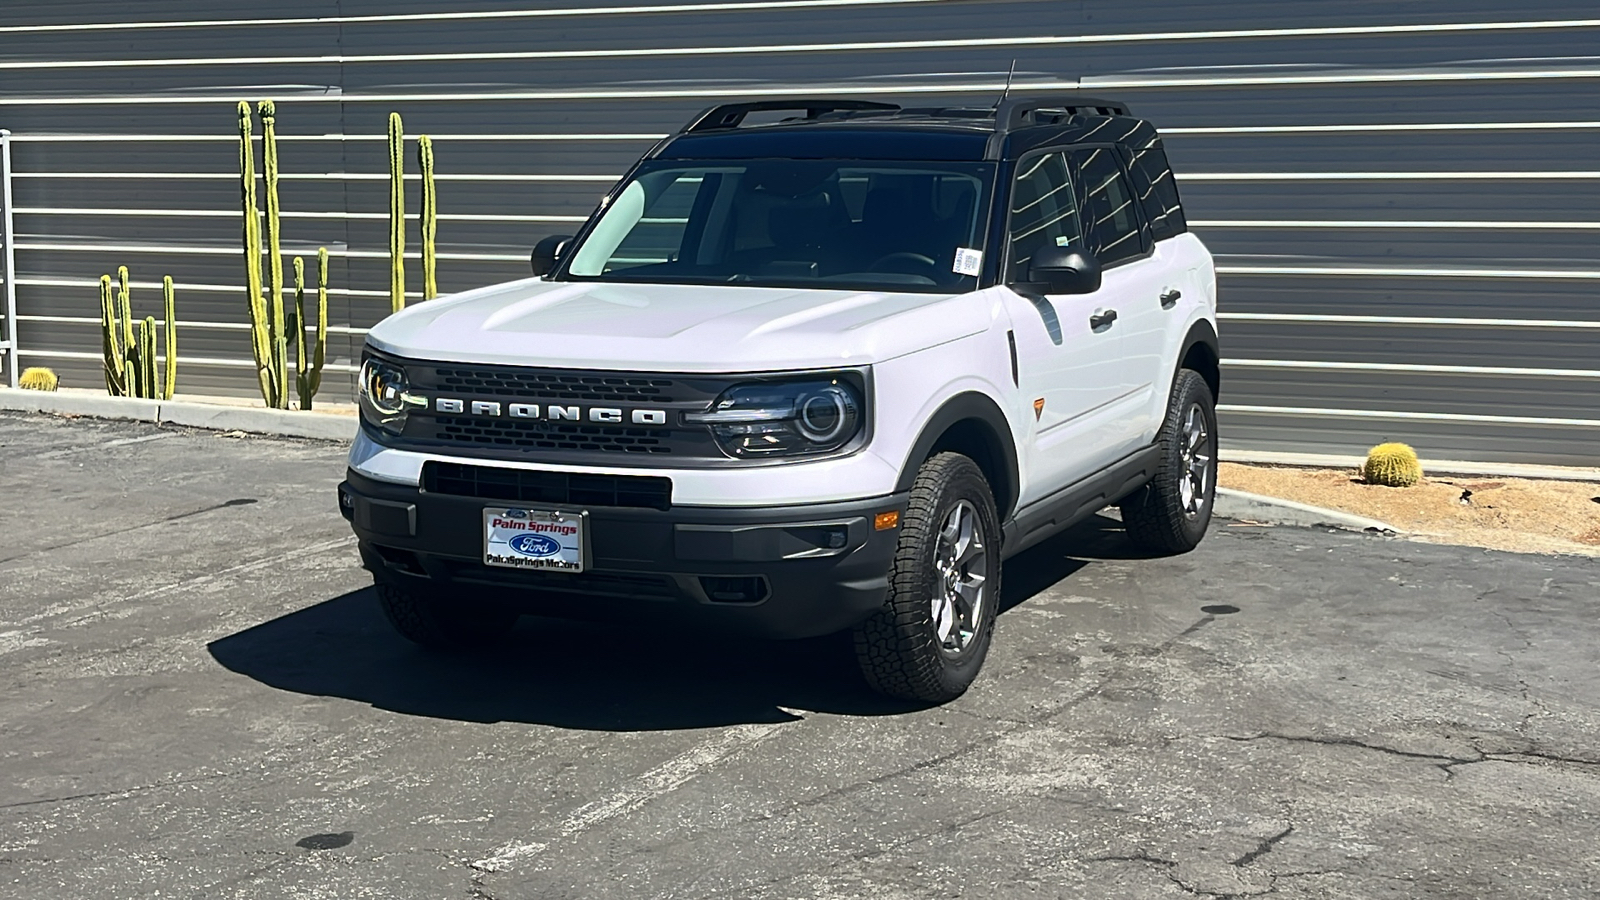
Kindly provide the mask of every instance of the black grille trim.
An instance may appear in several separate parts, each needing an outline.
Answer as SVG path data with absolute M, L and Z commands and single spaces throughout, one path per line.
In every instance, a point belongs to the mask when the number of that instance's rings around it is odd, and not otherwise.
M 671 508 L 672 481 L 668 477 L 572 473 L 428 461 L 422 469 L 422 487 L 426 492 L 510 502 L 590 507 L 622 507 L 667 510 Z
M 437 417 L 435 436 L 438 440 L 490 446 L 513 447 L 530 450 L 583 451 L 647 455 L 672 453 L 675 431 L 663 428 L 632 428 L 602 427 L 528 420 L 458 417 Z
M 683 392 L 681 386 L 671 378 L 626 374 L 592 374 L 524 369 L 476 367 L 468 368 L 436 367 L 433 371 L 437 389 L 471 394 L 477 396 L 548 396 L 577 401 L 595 401 L 672 403 L 684 398 L 675 395 Z

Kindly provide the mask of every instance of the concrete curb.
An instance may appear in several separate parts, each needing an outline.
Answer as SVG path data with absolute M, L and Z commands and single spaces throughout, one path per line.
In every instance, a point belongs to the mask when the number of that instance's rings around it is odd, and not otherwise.
M 1359 531 L 1402 535 L 1406 532 L 1382 521 L 1343 512 L 1282 499 L 1219 487 L 1213 509 L 1214 514 L 1223 518 L 1248 520 L 1265 523 L 1311 527 L 1329 526 Z
M 358 425 L 354 418 L 347 416 L 232 406 L 184 401 L 162 401 L 86 394 L 0 389 L 0 409 L 162 423 L 207 429 L 345 442 L 353 441 Z

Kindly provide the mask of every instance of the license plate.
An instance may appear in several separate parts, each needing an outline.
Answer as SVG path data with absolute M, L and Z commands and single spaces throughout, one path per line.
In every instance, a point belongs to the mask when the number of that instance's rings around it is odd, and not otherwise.
M 492 507 L 484 509 L 484 561 L 486 565 L 527 569 L 551 570 L 577 573 L 584 570 L 587 558 L 587 512 L 541 509 Z

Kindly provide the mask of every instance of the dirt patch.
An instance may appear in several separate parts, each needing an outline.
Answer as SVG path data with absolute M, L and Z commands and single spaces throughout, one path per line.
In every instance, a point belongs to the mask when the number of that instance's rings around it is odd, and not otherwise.
M 1598 483 L 1506 478 L 1464 477 L 1429 477 L 1410 488 L 1390 488 L 1364 483 L 1356 471 L 1255 466 L 1223 462 L 1219 474 L 1221 486 L 1342 511 L 1381 520 L 1425 540 L 1523 552 L 1562 552 L 1600 556 L 1600 489 Z

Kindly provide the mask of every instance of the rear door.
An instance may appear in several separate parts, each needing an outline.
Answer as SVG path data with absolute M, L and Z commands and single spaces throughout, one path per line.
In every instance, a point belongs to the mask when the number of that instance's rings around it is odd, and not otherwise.
M 1152 394 L 1156 387 L 1165 324 L 1160 295 L 1171 287 L 1165 262 L 1156 256 L 1148 222 L 1128 178 L 1119 149 L 1109 146 L 1075 148 L 1069 155 L 1079 184 L 1086 242 L 1099 259 L 1103 270 L 1102 287 L 1095 295 L 1098 308 L 1116 315 L 1110 329 L 1118 334 L 1118 356 L 1111 379 L 1116 386 L 1100 425 L 1116 459 L 1143 445 L 1152 426 Z

